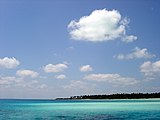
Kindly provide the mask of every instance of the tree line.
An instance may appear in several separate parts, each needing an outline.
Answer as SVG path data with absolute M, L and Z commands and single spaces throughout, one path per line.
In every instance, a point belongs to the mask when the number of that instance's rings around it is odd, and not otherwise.
M 160 98 L 160 92 L 158 93 L 132 93 L 130 94 L 126 93 L 122 93 L 118 94 L 117 92 L 117 94 L 103 95 L 86 95 L 76 96 L 72 96 L 69 98 L 56 98 L 59 99 L 140 99 L 155 98 Z

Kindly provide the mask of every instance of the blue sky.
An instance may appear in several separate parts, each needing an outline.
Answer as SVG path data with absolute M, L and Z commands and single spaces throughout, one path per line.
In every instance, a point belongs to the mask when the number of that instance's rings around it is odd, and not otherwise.
M 14 0 L 1 0 L 0 3 L 0 98 L 44 98 L 67 97 L 72 95 L 93 94 L 103 94 L 141 92 L 160 92 L 160 83 L 159 79 L 160 71 L 160 57 L 159 53 L 160 49 L 159 32 L 160 10 L 159 6 L 160 2 L 157 0 L 140 0 L 142 1 L 134 0 L 130 1 L 124 0 L 119 1 L 113 0 L 82 0 L 78 1 L 72 0 L 67 1 L 63 0 Z

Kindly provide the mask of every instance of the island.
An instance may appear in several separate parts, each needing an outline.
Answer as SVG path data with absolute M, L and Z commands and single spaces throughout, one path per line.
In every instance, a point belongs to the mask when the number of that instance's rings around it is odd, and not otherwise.
M 72 96 L 68 98 L 56 98 L 56 100 L 72 100 L 79 99 L 77 100 L 84 99 L 145 99 L 156 98 L 160 98 L 160 92 L 158 93 L 129 93 L 131 94 L 127 93 L 121 93 L 106 95 L 84 95 L 76 96 Z

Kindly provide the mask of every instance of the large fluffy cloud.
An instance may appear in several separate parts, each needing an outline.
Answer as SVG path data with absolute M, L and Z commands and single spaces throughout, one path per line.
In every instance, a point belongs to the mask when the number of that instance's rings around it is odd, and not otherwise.
M 20 63 L 16 58 L 12 57 L 13 58 L 3 57 L 5 58 L 0 58 L 0 67 L 10 69 L 17 67 Z
M 140 67 L 141 72 L 144 73 L 145 76 L 150 77 L 155 77 L 160 75 L 160 59 L 159 61 L 153 62 L 147 61 L 143 63 Z
M 144 59 L 155 57 L 155 55 L 148 52 L 146 48 L 141 49 L 137 47 L 135 47 L 132 52 L 133 53 L 125 54 L 127 55 L 121 54 L 113 56 L 120 60 L 125 59 L 133 59 L 142 58 L 146 58 Z
M 101 10 L 94 10 L 90 15 L 81 17 L 79 20 L 80 21 L 73 20 L 69 23 L 68 27 L 70 31 L 71 38 L 77 40 L 89 41 L 94 42 L 98 42 L 105 41 L 114 40 L 118 38 L 122 39 L 122 41 L 129 42 L 131 42 L 137 39 L 137 37 L 133 35 L 127 35 L 126 32 L 126 27 L 129 22 L 129 20 L 125 18 L 122 18 L 121 14 L 116 10 L 109 10 L 103 9 Z
M 88 72 L 93 70 L 91 66 L 89 65 L 84 65 L 80 67 L 80 71 L 83 72 Z
M 127 77 L 123 77 L 118 74 L 90 74 L 86 76 L 85 75 L 84 79 L 89 80 L 91 80 L 99 82 L 108 82 L 112 84 L 119 85 L 125 85 L 123 86 L 128 85 L 134 85 L 138 83 L 138 82 L 139 81 L 134 78 Z
M 68 68 L 67 64 L 60 63 L 58 64 L 49 64 L 45 66 L 44 65 L 44 69 L 43 67 L 44 71 L 48 73 L 53 72 L 53 73 L 57 72 L 61 72 L 65 70 L 67 68 Z
M 17 75 L 21 77 L 30 77 L 34 78 L 38 76 L 39 74 L 37 72 L 30 70 L 19 70 L 16 72 L 16 76 Z

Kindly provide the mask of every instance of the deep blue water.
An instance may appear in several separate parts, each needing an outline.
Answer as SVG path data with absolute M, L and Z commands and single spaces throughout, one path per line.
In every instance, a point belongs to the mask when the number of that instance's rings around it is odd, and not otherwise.
M 160 120 L 160 99 L 152 99 L 130 100 L 11 100 L 1 99 L 0 102 L 0 120 L 135 120 L 133 119 L 142 120 Z

